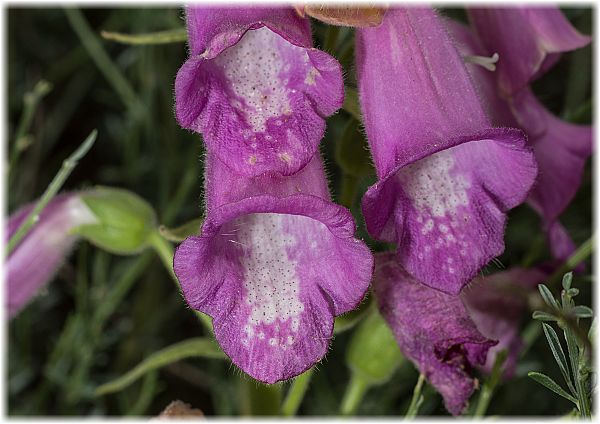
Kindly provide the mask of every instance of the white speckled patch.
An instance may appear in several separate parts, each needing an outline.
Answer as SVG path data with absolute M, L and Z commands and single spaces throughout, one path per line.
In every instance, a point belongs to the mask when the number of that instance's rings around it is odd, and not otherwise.
M 300 316 L 305 309 L 300 297 L 300 281 L 296 271 L 297 262 L 288 257 L 287 249 L 296 246 L 295 237 L 284 232 L 283 220 L 287 215 L 268 213 L 247 215 L 237 220 L 235 224 L 238 229 L 236 233 L 237 242 L 243 248 L 244 254 L 241 259 L 245 273 L 244 278 L 245 302 L 249 309 L 248 321 L 244 328 L 244 345 L 255 337 L 265 340 L 264 332 L 268 333 L 268 345 L 273 347 L 277 346 L 284 347 L 293 344 L 294 338 L 292 334 L 298 331 L 300 323 Z M 301 216 L 294 219 L 303 219 Z
M 469 200 L 466 190 L 471 187 L 469 182 L 463 175 L 450 173 L 454 167 L 454 159 L 451 152 L 447 150 L 434 154 L 404 168 L 398 174 L 403 188 L 417 209 L 425 215 L 430 215 L 434 217 L 441 217 L 455 214 L 459 206 L 468 206 Z
M 236 95 L 243 99 L 245 105 L 240 107 L 245 114 L 248 122 L 255 132 L 264 132 L 266 128 L 266 122 L 269 118 L 291 113 L 288 95 L 288 88 L 280 79 L 280 74 L 284 65 L 275 39 L 280 37 L 267 28 L 248 31 L 238 43 L 225 51 L 215 59 L 215 63 L 222 68 Z
M 470 231 L 466 231 L 465 226 L 469 226 L 471 221 L 470 210 L 469 190 L 471 186 L 469 179 L 456 168 L 455 160 L 450 150 L 445 150 L 425 158 L 400 170 L 397 175 L 403 190 L 415 211 L 410 225 L 415 225 L 418 237 L 417 247 L 420 252 L 414 256 L 421 261 L 430 262 L 441 255 L 458 259 L 470 245 Z M 455 269 L 443 259 L 437 265 L 441 270 L 451 274 L 455 273 Z
M 277 34 L 264 26 L 263 28 L 248 31 L 237 44 L 227 49 L 215 59 L 214 63 L 222 69 L 235 94 L 240 100 L 231 101 L 235 108 L 243 112 L 249 125 L 255 133 L 265 132 L 268 119 L 291 114 L 290 96 L 294 95 L 297 91 L 290 82 L 290 65 L 282 55 L 282 49 L 287 49 L 286 56 L 295 55 L 300 60 L 296 62 L 306 69 L 305 84 L 314 85 L 319 71 L 310 65 L 307 53 L 303 48 L 295 46 L 284 40 Z

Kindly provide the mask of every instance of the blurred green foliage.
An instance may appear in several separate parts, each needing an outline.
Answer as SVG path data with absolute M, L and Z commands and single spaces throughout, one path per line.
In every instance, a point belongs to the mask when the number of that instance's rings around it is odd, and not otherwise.
M 159 223 L 174 228 L 202 215 L 202 144 L 199 136 L 178 128 L 173 111 L 173 89 L 175 74 L 187 55 L 185 42 L 154 45 L 126 45 L 100 38 L 100 31 L 134 34 L 181 29 L 184 25 L 182 9 L 130 8 L 72 10 L 12 7 L 8 11 L 8 156 L 11 160 L 7 213 L 41 195 L 64 159 L 94 127 L 100 133 L 92 152 L 77 167 L 64 187 L 67 191 L 101 184 L 131 190 L 143 198 L 155 209 Z M 248 410 L 243 387 L 256 385 L 226 360 L 189 358 L 152 371 L 123 390 L 99 397 L 94 389 L 125 374 L 156 351 L 187 339 L 210 335 L 189 310 L 157 256 L 150 251 L 135 257 L 114 256 L 82 242 L 61 269 L 55 281 L 8 325 L 8 414 L 12 416 L 53 415 L 157 415 L 171 400 L 180 399 L 210 415 L 238 415 Z M 542 371 L 555 379 L 559 377 L 551 352 L 530 319 L 523 320 L 527 348 L 515 378 L 498 386 L 487 412 L 493 415 L 565 415 L 571 406 L 527 377 L 528 371 Z M 367 237 L 358 199 L 375 178 L 366 150 L 359 164 L 337 145 L 354 141 L 353 152 L 363 152 L 363 132 L 345 109 L 329 119 L 322 150 L 334 199 L 350 207 L 357 220 L 359 237 L 366 239 L 375 251 L 385 247 Z M 557 66 L 533 85 L 537 95 L 553 112 L 576 122 L 591 123 L 591 46 L 565 55 Z M 350 377 L 344 355 L 354 331 L 337 334 L 327 357 L 313 375 L 299 415 L 336 415 Z M 550 258 L 537 215 L 525 205 L 511 211 L 504 255 L 481 271 L 486 274 L 524 263 L 531 265 Z M 356 412 L 360 415 L 402 415 L 407 409 L 419 373 L 405 360 L 388 381 L 368 391 Z M 353 33 L 350 29 L 329 27 L 312 21 L 316 45 L 335 55 L 344 67 L 347 85 L 354 88 Z M 591 236 L 591 169 L 589 165 L 580 192 L 561 219 L 578 246 Z M 439 396 L 426 384 L 419 415 L 446 415 Z M 587 34 L 591 32 L 591 9 L 565 10 L 574 25 Z M 29 101 L 24 97 L 41 81 L 50 82 L 52 89 L 39 91 L 29 123 L 21 121 Z M 580 304 L 591 304 L 591 268 L 588 260 L 586 276 L 579 276 Z M 443 10 L 449 17 L 465 19 L 462 10 Z M 351 181 L 356 194 L 342 191 L 342 182 Z

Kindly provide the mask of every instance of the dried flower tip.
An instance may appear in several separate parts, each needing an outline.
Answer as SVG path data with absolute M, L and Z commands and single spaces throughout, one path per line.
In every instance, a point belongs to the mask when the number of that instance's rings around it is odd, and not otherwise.
M 372 6 L 338 5 L 334 7 L 330 7 L 322 5 L 308 5 L 306 6 L 296 6 L 294 7 L 298 15 L 301 17 L 309 16 L 331 25 L 358 27 L 374 27 L 380 25 L 387 8 L 386 6 Z

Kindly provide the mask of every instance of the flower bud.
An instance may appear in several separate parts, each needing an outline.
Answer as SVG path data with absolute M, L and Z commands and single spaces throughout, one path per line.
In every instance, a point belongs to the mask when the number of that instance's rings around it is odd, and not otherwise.
M 49 202 L 39 215 L 37 222 L 9 255 L 6 261 L 7 277 L 7 297 L 8 311 L 11 318 L 26 305 L 42 286 L 51 281 L 56 272 L 75 244 L 77 238 L 71 231 L 75 226 L 92 224 L 96 222 L 96 218 L 89 209 L 81 200 L 78 193 L 67 193 L 56 197 Z M 23 207 L 12 215 L 8 219 L 7 239 L 13 236 L 16 231 L 27 218 L 35 206 L 35 202 Z
M 79 226 L 73 230 L 96 246 L 115 254 L 133 254 L 137 253 L 148 245 L 149 237 L 155 229 L 157 220 L 154 210 L 145 200 L 133 193 L 126 190 L 106 187 L 98 187 L 81 194 L 81 199 L 97 218 L 97 222 Z

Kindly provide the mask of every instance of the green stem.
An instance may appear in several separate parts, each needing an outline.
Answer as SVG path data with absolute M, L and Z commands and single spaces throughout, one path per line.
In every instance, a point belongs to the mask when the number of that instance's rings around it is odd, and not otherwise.
M 52 90 L 52 84 L 41 79 L 34 87 L 32 91 L 26 93 L 23 98 L 24 104 L 24 109 L 15 134 L 13 145 L 10 157 L 9 167 L 9 171 L 12 171 L 17 162 L 19 157 L 23 150 L 27 147 L 28 143 L 24 143 L 25 137 L 31 125 L 32 120 L 38 104 L 41 99 Z
M 477 406 L 473 415 L 474 418 L 480 418 L 485 415 L 495 389 L 500 380 L 503 370 L 502 366 L 507 358 L 507 351 L 503 350 L 497 354 L 491 375 L 486 380 L 483 386 L 479 397 Z
M 242 406 L 243 411 L 243 415 L 258 416 L 274 416 L 279 415 L 282 395 L 281 390 L 281 384 L 266 385 L 250 379 L 246 377 L 242 377 L 241 385 L 240 389 L 241 391 L 240 395 L 244 403 Z
M 99 39 L 93 31 L 79 9 L 73 8 L 66 8 L 64 10 L 69 22 L 87 51 L 102 73 L 120 97 L 126 107 L 132 110 L 136 115 L 145 117 L 145 109 L 130 84 L 110 58 L 103 47 Z
M 93 130 L 80 146 L 64 161 L 61 168 L 43 194 L 31 212 L 9 240 L 5 253 L 5 257 L 9 256 L 38 220 L 41 213 L 47 205 L 57 193 L 78 163 L 87 153 L 93 145 L 97 136 L 97 130 Z
M 405 420 L 413 419 L 417 414 L 420 406 L 423 400 L 422 391 L 423 386 L 425 381 L 425 376 L 421 373 L 413 391 L 413 395 L 409 406 L 405 415 Z
M 153 257 L 151 252 L 147 251 L 138 256 L 135 260 L 130 263 L 126 270 L 114 284 L 111 289 L 98 305 L 94 312 L 94 316 L 92 326 L 92 331 L 94 336 L 94 340 L 99 340 L 102 331 L 107 320 L 114 312 L 118 306 L 129 292 L 144 271 L 146 271 Z
M 555 271 L 552 275 L 548 280 L 548 284 L 551 285 L 557 281 L 562 280 L 563 275 L 567 272 L 572 270 L 578 265 L 585 260 L 590 256 L 593 250 L 594 246 L 594 236 L 592 236 L 581 245 L 579 247 L 565 262 L 562 267 Z
M 197 176 L 196 169 L 193 167 L 188 167 L 182 178 L 178 180 L 178 188 L 174 196 L 169 200 L 168 205 L 165 209 L 162 215 L 162 223 L 166 225 L 171 225 L 172 221 L 180 210 L 190 191 L 196 182 Z
M 340 413 L 345 416 L 349 416 L 355 414 L 365 394 L 370 387 L 369 382 L 358 374 L 353 373 L 349 384 L 344 395 L 340 409 Z
M 580 359 L 579 350 L 576 343 L 575 338 L 570 328 L 564 328 L 564 335 L 566 340 L 569 357 L 577 391 L 578 407 L 582 418 L 590 418 L 591 416 L 590 407 L 588 402 L 588 398 L 579 370 L 579 361 Z
M 105 39 L 131 45 L 150 45 L 183 42 L 187 41 L 187 32 L 185 28 L 177 28 L 177 29 L 141 34 L 128 34 L 105 31 L 101 31 L 101 36 Z
M 314 369 L 313 367 L 294 379 L 283 404 L 281 410 L 282 415 L 290 417 L 295 416 L 300 406 L 308 388 Z
M 157 229 L 150 236 L 149 241 L 151 245 L 160 258 L 172 279 L 176 284 L 181 291 L 180 283 L 173 270 L 173 264 L 174 250 L 171 244 L 161 236 Z M 212 332 L 212 319 L 206 314 L 193 310 L 196 315 L 202 322 L 208 330 Z
M 173 260 L 174 250 L 171 244 L 166 240 L 156 231 L 151 234 L 150 239 L 150 243 L 162 261 L 166 269 L 173 280 L 179 284 L 179 282 L 174 272 L 173 267 Z

